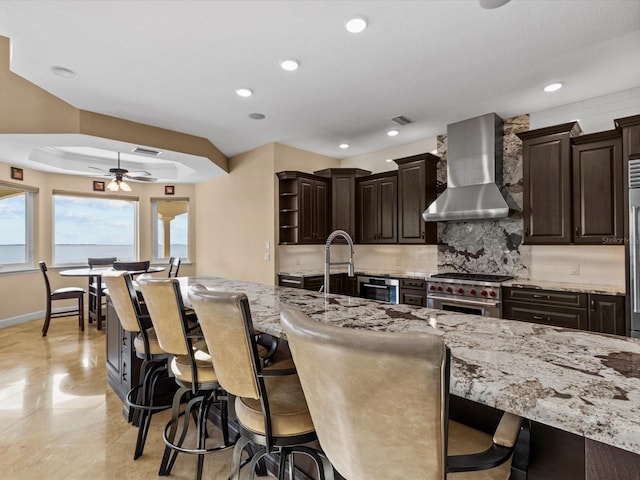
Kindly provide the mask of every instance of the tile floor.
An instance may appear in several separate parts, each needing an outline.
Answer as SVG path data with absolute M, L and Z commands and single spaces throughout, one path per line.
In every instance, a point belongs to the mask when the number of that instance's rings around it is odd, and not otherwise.
M 47 337 L 41 337 L 42 321 L 36 321 L 0 330 L 0 477 L 4 480 L 27 480 L 44 477 L 51 480 L 74 479 L 158 479 L 157 473 L 164 446 L 161 432 L 169 417 L 169 411 L 154 416 L 143 456 L 134 462 L 133 455 L 137 429 L 126 422 L 121 414 L 122 403 L 107 384 L 105 361 L 104 331 L 97 331 L 94 325 L 89 325 L 83 333 L 77 330 L 77 319 L 70 317 L 53 319 Z M 207 455 L 203 478 L 218 480 L 228 478 L 231 451 Z M 194 479 L 196 456 L 179 455 L 170 478 L 177 479 Z
M 106 376 L 104 331 L 97 331 L 95 325 L 88 325 L 85 332 L 78 331 L 76 317 L 53 319 L 47 337 L 41 337 L 42 320 L 0 329 L 0 478 L 4 480 L 28 480 L 38 478 L 53 480 L 83 480 L 158 479 L 157 472 L 164 447 L 161 432 L 168 419 L 168 411 L 154 416 L 143 456 L 134 462 L 133 455 L 137 429 L 126 422 L 121 414 L 122 403 L 107 384 Z M 231 450 L 206 456 L 203 478 L 217 480 L 228 478 Z M 194 478 L 196 457 L 189 455 L 179 455 L 170 478 L 178 480 Z M 472 472 L 448 476 L 457 480 L 507 479 L 508 467 L 504 466 L 487 472 Z M 468 442 L 475 431 L 463 433 L 464 442 L 450 447 L 450 453 L 462 453 L 475 442 Z M 215 429 L 213 440 L 220 433 Z M 458 425 L 452 428 L 465 428 Z

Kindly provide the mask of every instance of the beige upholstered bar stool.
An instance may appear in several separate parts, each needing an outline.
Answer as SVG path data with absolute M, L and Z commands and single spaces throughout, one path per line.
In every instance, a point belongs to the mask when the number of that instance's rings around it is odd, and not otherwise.
M 324 455 L 320 452 L 304 445 L 317 439 L 300 384 L 291 363 L 276 364 L 271 367 L 264 367 L 258 351 L 248 300 L 245 294 L 214 291 L 209 290 L 201 285 L 195 285 L 190 288 L 189 297 L 199 319 L 220 384 L 228 393 L 235 396 L 235 410 L 241 435 L 234 449 L 231 479 L 238 480 L 242 452 L 251 442 L 261 447 L 249 461 L 249 479 L 253 479 L 256 466 L 263 456 L 274 453 L 280 455 L 278 479 L 284 479 L 287 465 L 289 466 L 289 478 L 293 478 L 293 453 L 300 453 L 311 457 L 318 467 L 319 479 L 333 480 L 333 469 Z
M 162 278 L 140 277 L 137 282 L 143 296 L 161 348 L 174 356 L 170 362 L 170 369 L 179 387 L 173 398 L 172 418 L 165 428 L 163 438 L 166 446 L 159 472 L 161 476 L 170 474 L 178 453 L 198 454 L 196 472 L 196 479 L 200 479 L 202 475 L 204 455 L 225 449 L 230 447 L 227 419 L 228 415 L 226 394 L 222 391 L 210 356 L 207 351 L 197 347 L 201 337 L 190 330 L 186 316 L 178 278 Z M 207 446 L 207 422 L 209 410 L 214 403 L 220 410 L 224 445 L 212 447 Z M 195 416 L 196 442 L 195 447 L 185 447 L 184 443 L 190 426 L 189 417 Z M 185 397 L 189 400 L 183 412 L 179 407 Z M 183 419 L 181 433 L 177 435 L 181 417 Z
M 150 321 L 148 315 L 143 310 L 138 300 L 138 295 L 133 286 L 132 278 L 128 272 L 112 270 L 104 273 L 101 278 L 107 287 L 106 291 L 117 314 L 123 329 L 128 332 L 135 332 L 134 348 L 137 356 L 143 360 L 140 372 L 141 384 L 134 387 L 129 391 L 126 397 L 127 404 L 135 411 L 134 422 L 138 424 L 138 433 L 134 455 L 134 459 L 139 458 L 143 452 L 153 413 L 170 408 L 171 404 L 154 404 L 154 396 L 159 378 L 166 377 L 168 355 L 160 346 L 154 329 L 147 325 Z
M 437 479 L 456 478 L 449 473 L 491 469 L 509 460 L 518 436 L 528 442 L 528 430 L 521 428 L 522 418 L 505 413 L 491 443 L 478 449 L 488 448 L 479 454 L 448 456 L 448 428 L 449 352 L 441 336 L 436 334 L 401 334 L 342 328 L 316 321 L 296 310 L 284 310 L 280 316 L 321 446 L 338 472 L 348 480 L 374 479 Z M 508 472 L 501 471 L 492 477 L 485 475 L 481 478 L 505 478 Z M 510 478 L 524 478 L 515 473 Z

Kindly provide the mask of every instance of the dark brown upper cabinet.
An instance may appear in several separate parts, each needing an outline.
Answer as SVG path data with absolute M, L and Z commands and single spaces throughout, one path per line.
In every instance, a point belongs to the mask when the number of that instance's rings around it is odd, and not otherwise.
M 438 157 L 429 153 L 394 160 L 398 165 L 398 243 L 405 244 L 437 244 L 437 222 L 425 222 L 422 217 L 424 210 L 435 200 L 437 195 L 436 186 Z
M 356 200 L 356 214 L 357 226 L 356 235 L 357 243 L 397 243 L 398 238 L 397 231 L 397 171 L 382 173 L 361 178 L 356 180 L 357 195 Z
M 572 138 L 573 202 L 573 244 L 624 244 L 623 176 L 621 132 L 617 130 L 612 130 Z
M 330 221 L 329 201 L 330 197 L 330 187 L 327 179 L 310 174 L 293 171 L 277 172 L 279 180 L 279 244 L 305 244 L 324 243 L 329 233 Z
M 315 175 L 328 178 L 331 183 L 331 231 L 340 230 L 345 230 L 355 241 L 356 235 L 356 179 L 371 174 L 371 172 L 366 170 L 354 168 L 330 168 L 314 172 Z M 335 243 L 346 243 L 342 237 L 337 237 Z
M 523 204 L 524 244 L 567 244 L 572 242 L 572 224 L 571 138 L 579 134 L 581 130 L 577 121 L 564 124 L 520 133 L 517 135 L 523 142 L 523 187 L 524 193 Z

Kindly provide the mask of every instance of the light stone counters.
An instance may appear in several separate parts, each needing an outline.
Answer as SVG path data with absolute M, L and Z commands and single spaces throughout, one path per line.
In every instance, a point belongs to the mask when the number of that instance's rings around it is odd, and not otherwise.
M 331 294 L 327 295 L 298 289 L 265 285 L 204 276 L 181 279 L 183 294 L 188 290 L 188 284 L 199 283 L 219 289 L 245 292 L 249 298 L 254 324 L 263 332 L 285 338 L 279 320 L 279 312 L 286 306 L 300 309 L 314 319 L 347 328 L 400 332 L 433 332 L 427 321 L 433 316 L 452 353 L 451 393 L 501 410 L 515 413 L 532 420 L 594 440 L 640 454 L 640 341 L 630 338 L 597 334 L 562 328 L 448 312 L 406 305 L 398 305 Z
M 503 287 L 529 288 L 562 291 L 568 291 L 580 293 L 585 293 L 611 295 L 625 295 L 625 287 L 622 285 L 604 285 L 582 284 L 578 284 L 562 282 L 558 282 L 531 280 L 514 279 L 510 281 L 502 283 Z

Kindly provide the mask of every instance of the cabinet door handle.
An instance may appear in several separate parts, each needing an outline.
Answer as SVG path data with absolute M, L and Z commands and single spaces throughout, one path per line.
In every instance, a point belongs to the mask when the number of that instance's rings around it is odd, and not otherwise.
M 576 237 L 579 236 L 580 227 L 579 225 L 575 227 L 575 235 Z
M 525 237 L 528 237 L 529 235 L 529 229 L 527 228 L 525 228 L 524 233 L 525 233 Z
M 425 237 L 425 233 L 426 232 L 422 231 L 421 236 L 422 239 L 426 238 Z

